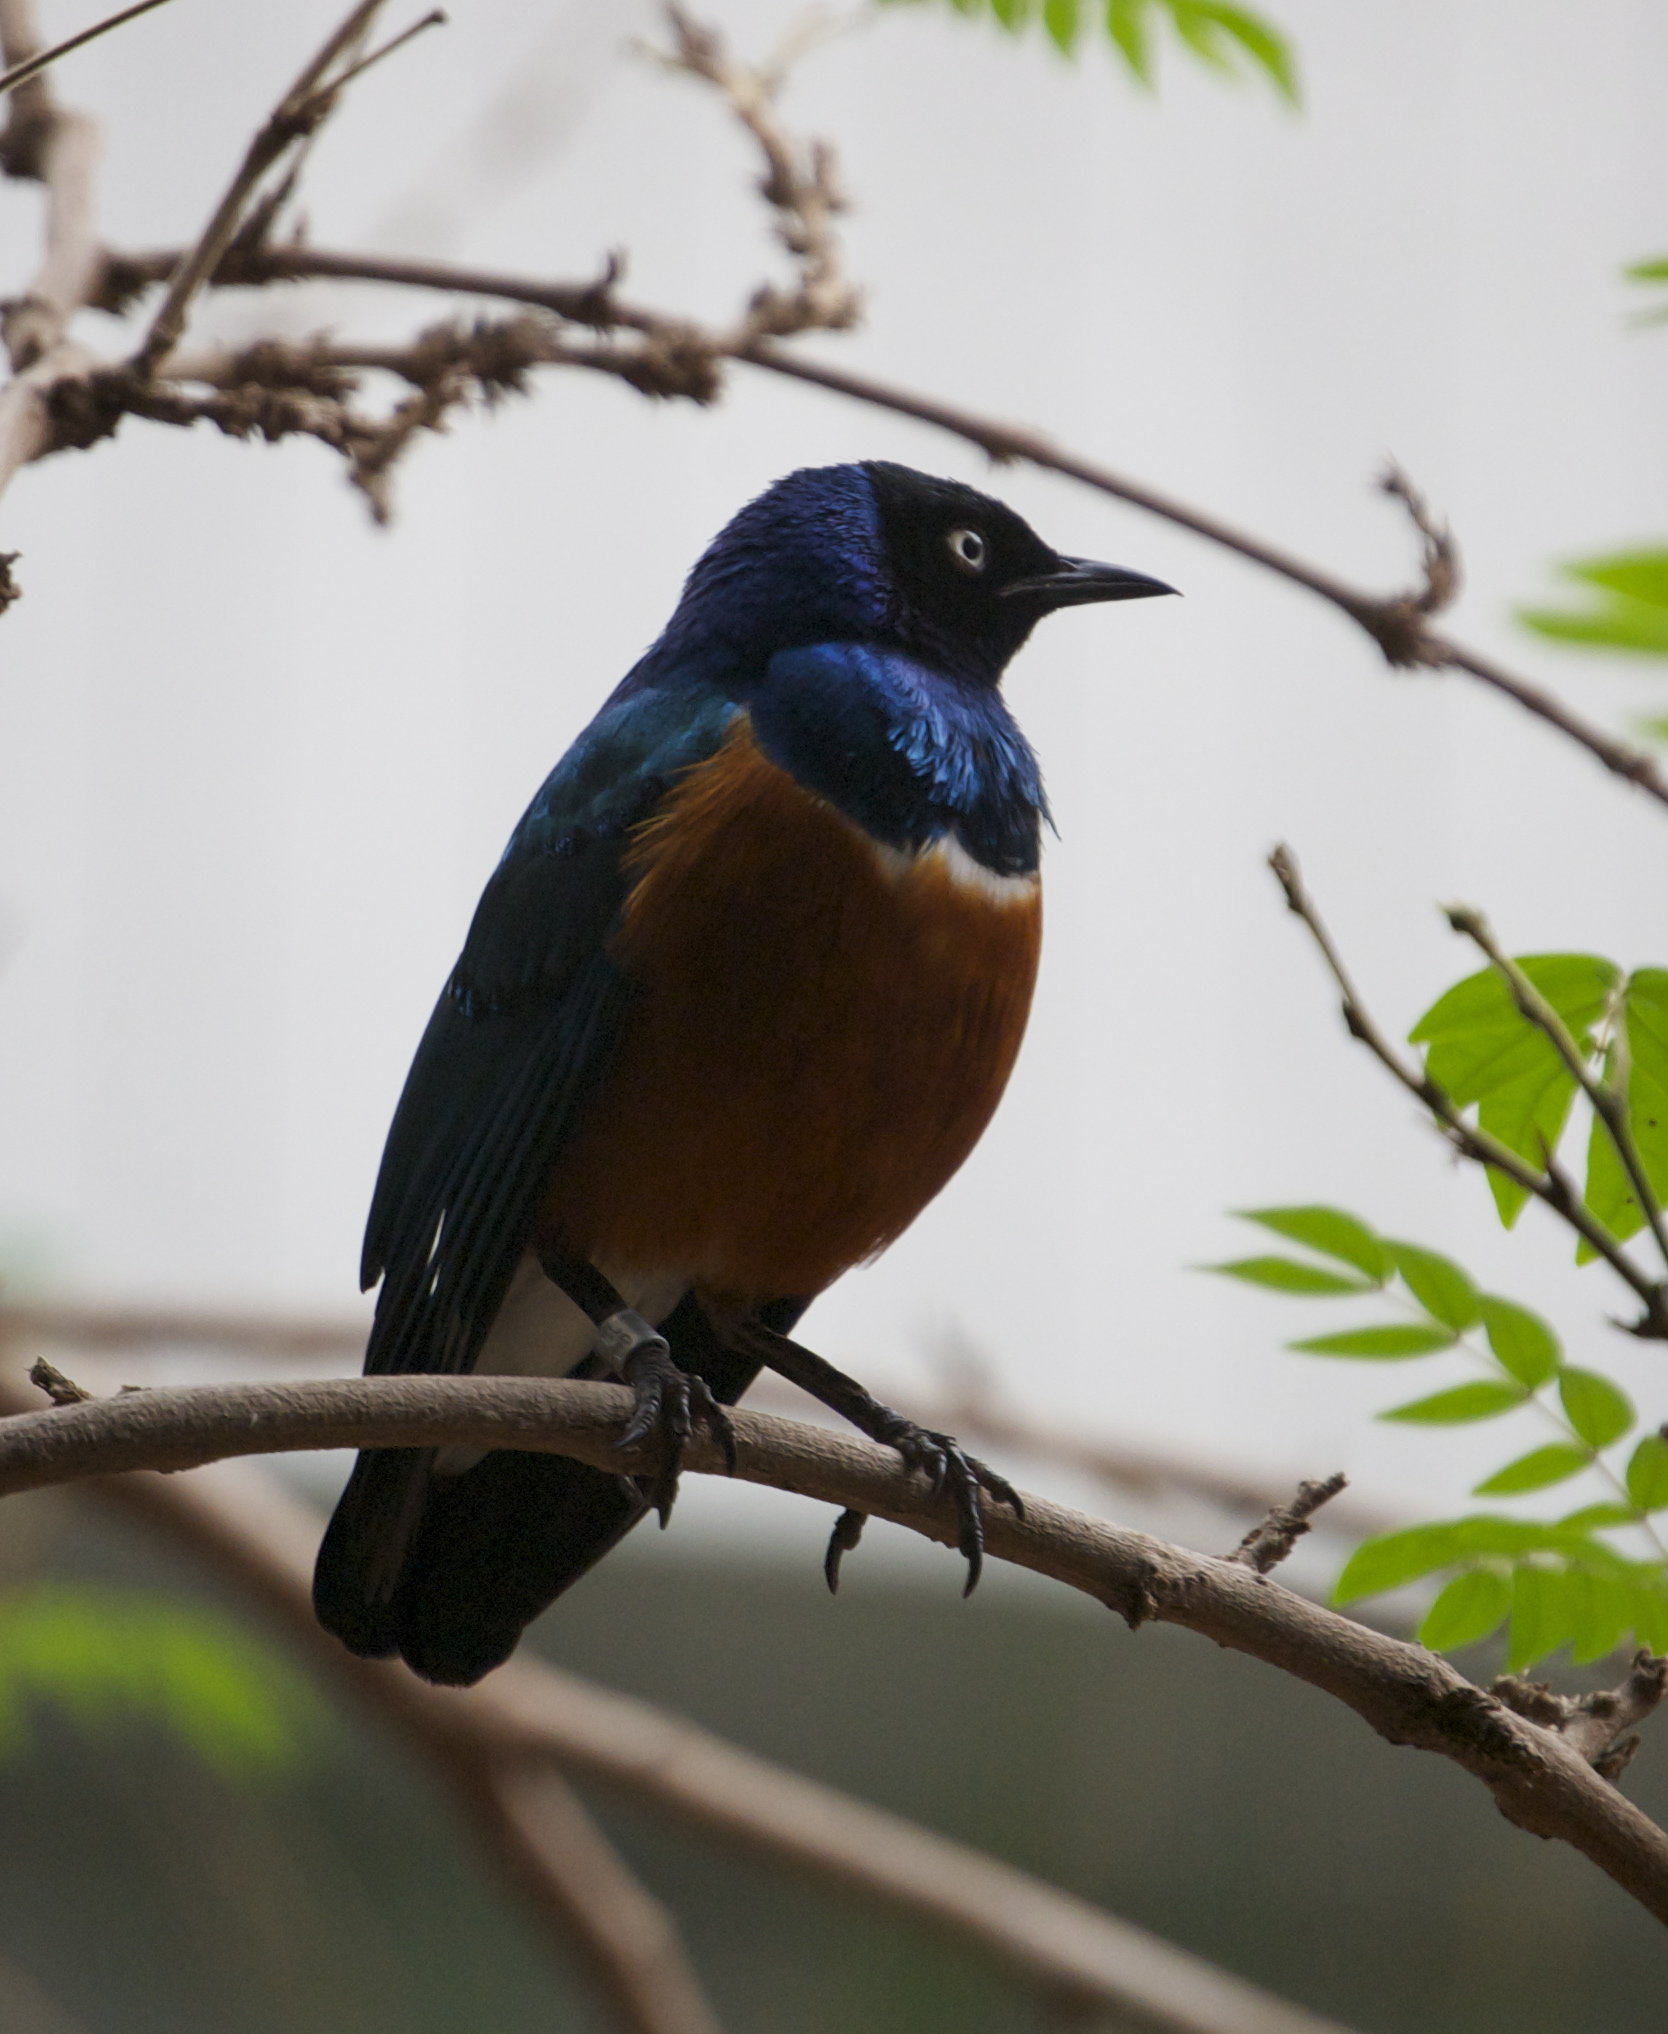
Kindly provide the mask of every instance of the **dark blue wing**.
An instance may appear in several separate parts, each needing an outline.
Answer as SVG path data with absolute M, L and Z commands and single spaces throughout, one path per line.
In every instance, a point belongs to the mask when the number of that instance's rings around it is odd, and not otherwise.
M 383 1281 L 365 1367 L 371 1372 L 466 1371 L 472 1367 L 527 1243 L 545 1183 L 610 1060 L 634 992 L 606 950 L 627 887 L 622 865 L 633 826 L 652 811 L 672 777 L 713 751 L 734 708 L 720 698 L 679 689 L 635 692 L 612 701 L 547 780 L 519 825 L 477 908 L 462 954 L 417 1050 L 387 1141 L 364 1240 L 362 1282 Z
M 725 699 L 689 687 L 621 689 L 551 775 L 522 820 L 480 901 L 462 953 L 419 1046 L 390 1129 L 368 1222 L 362 1265 L 364 1283 L 383 1278 L 365 1364 L 368 1373 L 472 1370 L 530 1236 L 546 1183 L 613 1055 L 634 991 L 607 951 L 629 880 L 623 867 L 633 826 L 653 810 L 670 780 L 714 750 L 736 708 Z M 504 1551 L 542 1523 L 566 1570 L 582 1568 L 637 1517 L 644 1503 L 630 1483 L 557 1458 L 534 1457 L 539 1504 L 494 1455 L 454 1482 L 432 1476 L 432 1450 L 363 1452 L 323 1537 L 313 1593 L 319 1619 L 357 1653 L 379 1656 L 403 1650 L 419 1670 L 439 1679 L 474 1679 L 514 1644 L 520 1623 L 492 1625 L 490 1643 L 446 1613 L 453 1581 L 496 1609 L 505 1587 L 474 1558 L 485 1533 L 501 1569 Z

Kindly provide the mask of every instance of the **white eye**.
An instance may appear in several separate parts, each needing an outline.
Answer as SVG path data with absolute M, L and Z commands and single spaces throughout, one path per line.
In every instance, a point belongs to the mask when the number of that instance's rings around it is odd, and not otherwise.
M 988 547 L 985 538 L 978 530 L 968 527 L 959 527 L 948 532 L 947 542 L 953 560 L 963 570 L 971 574 L 979 573 L 984 569 L 988 555 Z

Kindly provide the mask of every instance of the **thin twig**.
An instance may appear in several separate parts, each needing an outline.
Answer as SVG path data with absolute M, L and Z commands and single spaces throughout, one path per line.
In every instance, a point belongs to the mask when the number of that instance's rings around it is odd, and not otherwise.
M 1496 1678 L 1490 1691 L 1517 1713 L 1555 1731 L 1583 1755 L 1601 1776 L 1614 1782 L 1640 1746 L 1635 1727 L 1651 1716 L 1668 1696 L 1668 1660 L 1642 1649 L 1634 1655 L 1627 1677 L 1618 1687 L 1574 1697 L 1557 1694 L 1545 1685 L 1514 1676 Z
M 46 190 L 47 211 L 42 262 L 24 293 L 4 306 L 0 326 L 14 373 L 19 375 L 57 348 L 74 313 L 87 301 L 102 262 L 94 210 L 94 177 L 99 149 L 97 128 L 87 116 L 58 106 L 45 78 L 37 74 L 23 89 L 12 95 L 0 161 L 9 175 L 39 178 Z M 30 0 L 4 0 L 0 7 L 0 58 L 27 60 L 36 53 L 37 39 Z
M 601 306 L 589 284 L 541 280 L 439 263 L 293 246 L 262 248 L 219 279 L 229 285 L 320 279 L 358 280 L 502 299 L 540 306 L 567 318 L 584 302 L 591 321 L 601 308 L 609 325 L 636 332 L 655 345 L 674 345 L 681 361 L 704 364 L 705 376 L 686 370 L 687 389 L 657 384 L 652 391 L 712 400 L 716 368 L 725 358 L 930 425 L 973 445 L 998 463 L 1021 462 L 1054 472 L 1176 525 L 1318 596 L 1365 629 L 1393 664 L 1461 671 L 1495 690 L 1587 751 L 1606 768 L 1668 806 L 1668 783 L 1653 757 L 1577 716 L 1550 692 L 1432 629 L 1417 597 L 1373 595 L 1222 519 L 1056 445 L 1046 435 L 856 371 L 794 353 L 768 339 L 755 339 L 733 354 L 726 351 L 726 335 L 609 294 Z M 173 255 L 111 256 L 104 293 L 114 304 L 146 283 Z M 598 350 L 550 361 L 607 373 L 641 386 L 636 349 Z
M 1398 464 L 1392 460 L 1380 477 L 1380 490 L 1403 505 L 1422 543 L 1422 585 L 1403 598 L 1416 614 L 1427 617 L 1445 610 L 1456 598 L 1460 585 L 1460 568 L 1457 547 L 1450 527 L 1437 518 L 1422 493 Z
M 1290 1504 L 1272 1506 L 1264 1518 L 1246 1534 L 1228 1558 L 1264 1576 L 1290 1556 L 1298 1539 L 1310 1532 L 1312 1515 L 1347 1487 L 1348 1478 L 1342 1471 L 1319 1481 L 1303 1480 Z
M 136 0 L 136 3 L 48 48 L 14 63 L 0 75 L 0 95 L 10 93 L 39 75 L 64 56 L 121 26 L 165 4 L 167 0 Z
M 791 291 L 764 284 L 753 294 L 741 323 L 719 343 L 733 357 L 762 339 L 847 329 L 858 321 L 861 297 L 847 280 L 834 220 L 846 208 L 831 147 L 818 139 L 802 144 L 778 119 L 774 100 L 785 78 L 780 60 L 768 71 L 734 61 L 718 31 L 696 22 L 676 0 L 667 0 L 665 10 L 675 46 L 661 61 L 715 88 L 754 142 L 765 165 L 758 189 L 775 216 L 777 235 L 796 263 L 796 281 Z
M 28 1372 L 29 1381 L 46 1394 L 53 1405 L 60 1405 L 89 1402 L 95 1395 L 71 1379 L 45 1358 L 36 1358 Z
M 1594 1075 L 1587 1057 L 1556 1010 L 1513 958 L 1501 949 L 1483 915 L 1470 907 L 1454 906 L 1445 912 L 1451 927 L 1474 943 L 1506 984 L 1520 1015 L 1546 1037 L 1593 1109 L 1610 1140 L 1667 1270 L 1668 1266 L 1668 1228 L 1633 1132 L 1624 1081 L 1619 1086 Z
M 984 1521 L 987 1551 L 1082 1590 L 1137 1625 L 1153 1619 L 1178 1624 L 1265 1661 L 1334 1695 L 1389 1739 L 1448 1757 L 1485 1782 L 1508 1820 L 1579 1849 L 1658 1918 L 1668 1923 L 1668 1835 L 1617 1793 L 1561 1738 L 1512 1714 L 1425 1649 L 1362 1626 L 1232 1562 L 1202 1556 L 1028 1495 L 1023 1519 L 994 1506 Z M 0 1420 L 0 1494 L 135 1468 L 179 1469 L 230 1456 L 322 1448 L 467 1446 L 553 1450 L 619 1473 L 653 1473 L 656 1455 L 617 1446 L 632 1406 L 624 1387 L 576 1381 L 424 1375 L 265 1385 L 162 1388 Z M 750 1481 L 891 1520 L 948 1545 L 957 1543 L 962 1522 L 922 1475 L 901 1469 L 895 1452 L 846 1434 L 737 1411 L 735 1473 Z M 689 1445 L 685 1467 L 697 1473 L 729 1474 L 725 1450 L 703 1435 Z
M 330 79 L 331 70 L 360 44 L 386 0 L 359 0 L 300 73 L 256 134 L 197 242 L 180 259 L 144 338 L 128 364 L 137 377 L 149 377 L 181 335 L 192 298 L 217 265 L 237 233 L 245 211 L 260 182 L 293 146 L 311 135 L 333 109 L 343 78 Z
M 649 394 L 709 402 L 719 393 L 721 366 L 730 359 L 949 431 L 999 461 L 1026 461 L 1170 521 L 1317 595 L 1367 631 L 1393 666 L 1461 671 L 1504 695 L 1666 806 L 1668 781 L 1650 755 L 1585 722 L 1549 692 L 1434 630 L 1430 619 L 1452 596 L 1456 582 L 1452 542 L 1402 475 L 1393 472 L 1385 484 L 1409 509 L 1424 543 L 1424 585 L 1413 594 L 1374 595 L 1235 526 L 1057 446 L 1041 433 L 794 353 L 779 343 L 781 335 L 844 328 L 856 319 L 856 296 L 844 279 L 832 221 L 842 204 L 827 148 L 795 142 L 777 122 L 772 104 L 780 76 L 735 65 L 714 33 L 675 8 L 673 65 L 712 84 L 747 128 L 764 156 L 763 194 L 776 212 L 779 233 L 799 264 L 797 288 L 787 293 L 764 285 L 728 330 L 624 302 L 614 293 L 615 266 L 603 285 L 541 282 L 484 271 L 303 248 L 237 244 L 235 203 L 227 208 L 233 223 L 199 241 L 189 286 L 332 276 L 499 297 L 538 306 L 597 330 L 635 334 L 630 342 L 552 349 L 545 362 L 610 374 Z M 100 296 L 114 308 L 163 267 L 175 277 L 169 296 L 177 295 L 190 257 L 177 251 L 161 256 L 111 258 Z M 88 441 L 69 432 L 32 441 L 8 461 L 0 430 L 0 487 L 22 459 Z M 152 370 L 162 363 L 154 325 L 139 360 Z M 194 422 L 189 406 L 165 421 Z
M 1463 1157 L 1503 1174 L 1540 1201 L 1587 1242 L 1640 1299 L 1645 1311 L 1630 1331 L 1644 1339 L 1668 1339 L 1668 1287 L 1644 1273 L 1591 1212 L 1556 1160 L 1548 1153 L 1543 1169 L 1536 1169 L 1498 1139 L 1469 1121 L 1443 1088 L 1421 1066 L 1404 1060 L 1372 1019 L 1304 885 L 1294 855 L 1282 844 L 1268 858 L 1291 911 L 1305 924 L 1339 990 L 1346 1028 L 1427 1111 Z

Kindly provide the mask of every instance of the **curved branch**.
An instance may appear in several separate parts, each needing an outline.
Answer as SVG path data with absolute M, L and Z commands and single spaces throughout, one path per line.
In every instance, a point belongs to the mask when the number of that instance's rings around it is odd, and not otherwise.
M 1483 1781 L 1508 1819 L 1534 1834 L 1566 1840 L 1661 1920 L 1668 1923 L 1668 1835 L 1612 1787 L 1570 1742 L 1512 1711 L 1425 1649 L 1361 1626 L 1238 1565 L 1188 1551 L 1038 1498 L 1028 1498 L 1023 1521 L 996 1508 L 985 1521 L 988 1552 L 1080 1589 L 1136 1626 L 1149 1620 L 1176 1623 L 1300 1678 L 1351 1707 L 1386 1739 L 1446 1756 Z M 550 1450 L 616 1470 L 651 1471 L 646 1455 L 614 1446 L 632 1404 L 622 1387 L 565 1380 L 408 1376 L 302 1383 L 155 1389 L 0 1420 L 0 1495 L 118 1470 L 186 1468 L 228 1456 L 336 1447 L 465 1445 Z M 735 1416 L 738 1474 L 750 1481 L 882 1517 L 949 1545 L 958 1537 L 956 1516 L 888 1450 L 846 1435 L 741 1410 Z M 722 1473 L 717 1445 L 698 1439 L 687 1451 L 690 1470 Z
M 1318 596 L 1361 628 L 1394 667 L 1459 671 L 1494 690 L 1584 749 L 1607 769 L 1668 806 L 1668 781 L 1652 756 L 1576 715 L 1554 694 L 1434 628 L 1427 590 L 1386 596 L 1363 589 L 1225 520 L 1074 453 L 1034 428 L 1001 421 L 939 398 L 791 351 L 770 338 L 708 330 L 684 318 L 623 300 L 606 284 L 548 281 L 434 262 L 285 245 L 244 250 L 212 280 L 222 286 L 310 280 L 354 280 L 496 298 L 544 309 L 573 323 L 638 334 L 639 346 L 553 349 L 547 364 L 580 367 L 613 375 L 653 392 L 711 400 L 719 367 L 727 360 L 804 383 L 946 432 L 978 448 L 997 463 L 1023 462 L 1071 479 L 1188 531 Z M 101 298 L 113 309 L 168 270 L 178 251 L 109 257 Z
M 99 1499 L 169 1536 L 265 1610 L 345 1694 L 418 1750 L 446 1785 L 475 1794 L 483 1767 L 518 1805 L 514 1823 L 475 1818 L 495 1861 L 517 1875 L 543 1911 L 569 1932 L 546 1889 L 523 1878 L 525 1864 L 552 1863 L 542 1800 L 536 1831 L 524 1783 L 560 1773 L 595 1785 L 764 1862 L 936 1928 L 1029 1986 L 1065 2016 L 1106 2014 L 1166 2034 L 1347 2034 L 1337 2027 L 1004 1862 L 749 1753 L 678 1717 L 522 1654 L 469 1692 L 431 1687 L 392 1663 L 356 1659 L 324 1632 L 313 1615 L 308 1582 L 318 1520 L 269 1477 L 235 1464 L 185 1478 L 141 1474 L 98 1479 L 88 1486 Z M 651 1914 L 634 1947 L 668 1960 Z

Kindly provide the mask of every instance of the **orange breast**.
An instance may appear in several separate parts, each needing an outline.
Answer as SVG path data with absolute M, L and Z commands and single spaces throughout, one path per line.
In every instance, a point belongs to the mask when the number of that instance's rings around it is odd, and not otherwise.
M 711 1292 L 741 1298 L 812 1293 L 895 1238 L 956 1171 L 982 1132 L 1009 1077 L 1028 1014 L 1039 950 L 1040 904 L 1035 881 L 991 880 L 964 858 L 894 856 L 759 754 L 744 718 L 715 757 L 683 778 L 635 842 L 627 867 L 635 871 L 616 954 L 643 989 L 613 1069 L 551 1186 L 544 1221 L 566 1246 L 617 1268 L 680 1270 Z

